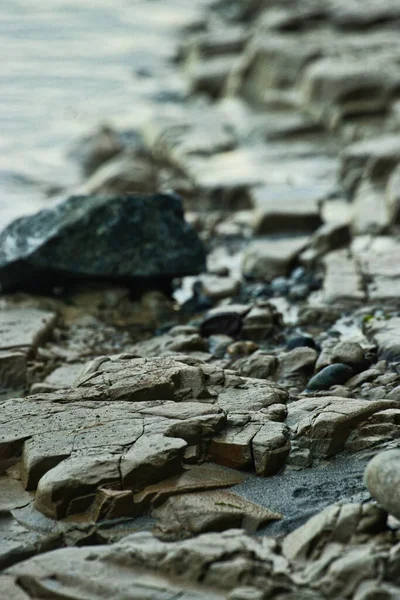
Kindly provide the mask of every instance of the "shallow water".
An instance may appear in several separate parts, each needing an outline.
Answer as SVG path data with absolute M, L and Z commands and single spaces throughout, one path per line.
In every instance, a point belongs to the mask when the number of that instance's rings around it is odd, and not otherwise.
M 144 122 L 157 112 L 159 105 L 174 101 L 184 94 L 184 83 L 172 61 L 177 41 L 177 30 L 199 19 L 206 0 L 112 0 L 6 0 L 0 2 L 0 45 L 2 49 L 2 60 L 0 66 L 0 227 L 13 218 L 50 204 L 48 189 L 69 189 L 78 183 L 80 175 L 77 164 L 68 156 L 75 141 L 101 123 L 132 127 Z

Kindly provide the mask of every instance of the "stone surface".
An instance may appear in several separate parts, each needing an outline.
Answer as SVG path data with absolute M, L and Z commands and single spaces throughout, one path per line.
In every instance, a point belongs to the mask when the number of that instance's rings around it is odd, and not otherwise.
M 293 191 L 291 196 L 286 197 L 284 191 L 280 194 L 273 195 L 267 186 L 266 188 L 256 188 L 252 195 L 252 201 L 255 207 L 255 212 L 253 230 L 256 235 L 264 235 L 273 233 L 292 232 L 311 232 L 318 228 L 321 224 L 320 214 L 318 203 L 318 198 L 308 197 L 304 191 L 304 196 L 301 195 L 301 189 L 296 195 L 296 190 Z
M 332 349 L 331 356 L 331 361 L 334 363 L 344 363 L 352 367 L 359 367 L 363 365 L 365 359 L 364 355 L 364 351 L 360 344 L 353 342 L 341 342 Z
M 6 468 L 22 454 L 21 475 L 25 488 L 36 491 L 35 504 L 40 511 L 51 518 L 58 519 L 88 510 L 100 488 L 109 488 L 113 490 L 130 490 L 136 494 L 147 488 L 183 471 L 185 461 L 196 462 L 203 460 L 213 437 L 224 428 L 228 413 L 234 419 L 246 410 L 259 411 L 285 402 L 288 394 L 271 382 L 242 378 L 188 357 L 143 359 L 116 356 L 99 358 L 88 364 L 76 382 L 76 387 L 21 399 L 2 402 L 2 420 L 0 436 L 3 463 Z M 267 412 L 259 415 L 257 429 L 270 418 Z M 254 465 L 249 445 L 243 449 L 250 466 Z M 137 508 L 131 507 L 134 514 L 147 509 L 139 504 Z
M 286 422 L 292 429 L 292 439 L 300 440 L 302 447 L 308 447 L 311 451 L 312 455 L 319 458 L 332 456 L 342 450 L 351 432 L 361 423 L 367 421 L 371 415 L 380 411 L 396 407 L 396 402 L 387 400 L 364 400 L 334 397 L 327 397 L 303 399 L 288 406 L 288 417 Z
M 284 239 L 262 239 L 251 242 L 246 250 L 243 258 L 242 271 L 245 276 L 257 279 L 261 279 L 269 281 L 278 276 L 288 274 L 293 262 L 299 253 L 303 250 L 307 243 L 307 238 L 303 236 L 299 237 Z
M 55 286 L 57 279 L 93 277 L 107 279 L 131 281 L 137 278 L 171 278 L 178 275 L 194 274 L 203 268 L 205 257 L 202 245 L 195 233 L 183 218 L 181 202 L 176 196 L 157 194 L 149 197 L 134 195 L 110 197 L 72 197 L 51 209 L 42 211 L 36 215 L 21 218 L 9 225 L 0 235 L 0 282 L 3 290 L 26 288 L 30 284 Z
M 378 454 L 371 460 L 366 469 L 364 479 L 369 491 L 374 499 L 387 511 L 392 515 L 399 519 L 400 517 L 400 505 L 398 492 L 400 481 L 400 452 L 397 448 L 396 450 L 390 450 Z
M 159 526 L 164 535 L 172 532 L 182 537 L 185 533 L 190 535 L 202 533 L 209 531 L 222 531 L 229 528 L 243 528 L 253 532 L 270 521 L 282 518 L 279 514 L 261 507 L 240 497 L 232 492 L 219 490 L 178 495 L 169 498 L 161 507 L 154 510 L 152 514 L 159 520 Z

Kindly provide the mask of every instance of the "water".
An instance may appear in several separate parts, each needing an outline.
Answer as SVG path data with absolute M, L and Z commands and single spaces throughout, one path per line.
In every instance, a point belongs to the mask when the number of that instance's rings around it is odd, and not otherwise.
M 133 127 L 141 125 L 159 110 L 160 104 L 166 105 L 165 98 L 184 94 L 185 86 L 172 59 L 182 28 L 198 20 L 207 0 L 112 0 L 3 0 L 0 4 L 0 45 L 2 52 L 0 71 L 0 228 L 18 215 L 34 212 L 50 203 L 49 190 L 68 190 L 78 183 L 80 175 L 77 164 L 68 156 L 76 140 L 103 122 L 119 127 Z

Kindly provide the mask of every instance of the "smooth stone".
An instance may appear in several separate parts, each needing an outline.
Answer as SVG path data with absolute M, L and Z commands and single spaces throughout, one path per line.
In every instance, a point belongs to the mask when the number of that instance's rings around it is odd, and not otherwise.
M 337 363 L 326 367 L 311 378 L 307 385 L 307 390 L 313 391 L 320 390 L 326 390 L 335 385 L 339 385 L 346 382 L 353 374 L 353 369 L 349 366 L 341 363 Z
M 364 474 L 364 481 L 372 497 L 389 513 L 400 520 L 400 497 L 399 493 L 400 483 L 400 449 L 393 449 L 377 454 L 368 464 Z
M 286 346 L 286 350 L 289 351 L 299 347 L 307 347 L 312 348 L 318 350 L 318 347 L 312 337 L 300 335 L 298 336 L 294 336 L 288 339 Z
M 200 329 L 202 337 L 207 337 L 218 334 L 235 337 L 240 331 L 243 324 L 243 319 L 241 315 L 235 312 L 227 312 L 206 318 L 201 325 Z

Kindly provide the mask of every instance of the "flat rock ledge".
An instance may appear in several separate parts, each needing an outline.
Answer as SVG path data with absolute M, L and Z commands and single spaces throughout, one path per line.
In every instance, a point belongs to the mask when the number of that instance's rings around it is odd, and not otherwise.
M 261 600 L 274 597 L 281 600 L 333 598 L 397 598 L 400 548 L 399 535 L 386 528 L 386 513 L 373 504 L 354 504 L 331 505 L 281 541 L 266 537 L 254 538 L 237 529 L 216 533 L 203 534 L 193 539 L 169 543 L 161 541 L 148 531 L 130 535 L 110 546 L 60 549 L 22 562 L 5 571 L 0 577 L 0 585 L 7 598 L 21 600 L 69 598 L 101 600 L 105 597 L 135 600 L 155 599 L 210 600 Z
M 202 479 L 188 488 L 178 477 L 205 461 L 238 471 L 252 471 L 261 476 L 273 475 L 285 466 L 286 461 L 304 466 L 346 450 L 358 449 L 371 443 L 369 435 L 377 423 L 386 423 L 386 436 L 379 436 L 382 444 L 399 436 L 398 402 L 386 400 L 361 400 L 335 397 L 303 398 L 288 404 L 289 394 L 271 381 L 240 377 L 232 371 L 224 370 L 188 356 L 137 358 L 127 355 L 100 357 L 88 363 L 72 388 L 1 402 L 0 444 L 2 473 L 8 478 L 20 478 L 24 489 L 32 494 L 35 508 L 48 518 L 57 520 L 88 512 L 96 522 L 107 517 L 134 517 L 147 514 L 152 507 L 152 497 L 165 488 L 164 501 L 169 495 L 210 489 Z M 209 505 L 215 505 L 215 498 L 207 498 Z M 197 504 L 194 498 L 189 509 Z

